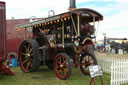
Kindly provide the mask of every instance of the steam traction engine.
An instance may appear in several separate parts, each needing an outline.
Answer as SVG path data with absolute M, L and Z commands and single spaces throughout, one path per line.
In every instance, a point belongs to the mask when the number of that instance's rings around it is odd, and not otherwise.
M 20 66 L 23 72 L 31 72 L 38 71 L 39 68 L 41 64 L 46 65 L 50 68 L 54 68 L 56 75 L 59 79 L 66 80 L 70 75 L 72 71 L 72 66 L 76 66 L 75 67 L 79 66 L 81 71 L 86 75 L 87 75 L 89 74 L 88 67 L 90 65 L 98 64 L 95 56 L 93 52 L 94 43 L 93 43 L 92 39 L 96 37 L 94 36 L 95 26 L 95 22 L 103 19 L 103 16 L 99 13 L 94 10 L 85 8 L 81 8 L 79 9 L 75 8 L 74 0 L 71 0 L 71 7 L 68 9 L 71 11 L 56 15 L 43 19 L 33 22 L 19 25 L 15 26 L 17 31 L 24 30 L 25 32 L 24 34 L 26 38 L 23 42 L 22 43 L 19 50 L 19 60 Z M 27 38 L 30 35 L 27 33 L 28 29 L 32 31 L 33 37 L 30 39 Z

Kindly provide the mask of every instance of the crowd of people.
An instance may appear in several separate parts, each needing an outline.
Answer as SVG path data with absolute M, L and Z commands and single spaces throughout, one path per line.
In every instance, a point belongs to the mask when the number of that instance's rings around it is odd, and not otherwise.
M 113 53 L 119 53 L 120 49 L 123 53 L 126 52 L 128 53 L 128 43 L 126 43 L 122 42 L 121 44 L 114 41 L 113 42 L 109 43 L 111 42 L 107 42 L 104 46 L 104 44 L 100 45 L 96 45 L 96 50 L 100 52 L 101 52 L 110 53 L 108 54 Z

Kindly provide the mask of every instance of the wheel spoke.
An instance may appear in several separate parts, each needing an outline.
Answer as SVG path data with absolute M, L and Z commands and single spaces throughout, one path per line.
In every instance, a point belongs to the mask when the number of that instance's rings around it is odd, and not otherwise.
M 69 66 L 66 64 L 64 64 L 64 68 L 67 68 Z
M 67 74 L 68 71 L 68 68 L 64 68 L 64 70 Z
M 24 45 L 24 48 L 27 49 L 26 45 Z
M 62 63 L 61 58 L 59 60 L 60 63 Z
M 64 71 L 64 76 L 67 75 L 68 72 Z
M 28 44 L 28 51 L 30 47 L 30 44 Z
M 61 62 L 56 62 L 59 64 L 61 64 Z
M 66 61 L 66 58 L 63 57 L 63 64 L 66 63 L 67 59 Z
M 22 55 L 26 56 L 26 54 L 24 53 L 19 53 Z
M 80 66 L 85 66 L 85 63 L 81 63 Z
M 62 73 L 62 75 L 65 76 L 65 72 L 63 68 Z
M 28 51 L 26 45 L 24 45 L 25 50 L 26 54 Z
M 60 68 L 59 73 L 61 76 L 62 74 L 62 70 Z
M 62 57 L 62 61 L 64 62 L 64 57 Z
M 30 65 L 32 68 L 33 59 L 30 58 Z
M 62 63 L 65 64 L 66 64 L 67 60 L 66 60 Z
M 30 67 L 32 67 L 32 63 L 31 62 Z
M 84 67 L 84 70 L 87 71 L 88 70 L 87 67 Z
M 86 65 L 82 66 L 83 68 L 84 70 L 86 67 Z
M 29 60 L 27 59 L 23 61 L 23 65 L 24 64 Z
M 33 61 L 30 57 L 29 61 L 30 63 L 30 67 L 32 67 L 32 63 Z
M 91 58 L 87 61 L 89 62 L 94 59 Z
M 88 65 L 94 65 L 94 62 L 93 62 Z
M 30 53 L 31 53 L 33 49 L 31 48 L 29 52 Z
M 57 60 L 59 61 L 56 63 L 61 64 L 62 64 L 61 58 Z
M 88 67 L 89 65 L 89 63 L 82 63 L 81 66 Z
M 26 69 L 28 69 L 30 65 L 30 61 L 29 63 L 28 61 Z
M 33 59 L 30 58 L 30 61 L 33 62 Z
M 57 69 L 61 67 L 56 64 L 56 67 Z
M 29 43 L 26 49 L 29 54 L 30 45 Z
M 31 53 L 30 56 L 33 56 L 35 54 Z
M 89 55 L 87 61 L 88 63 L 89 60 Z

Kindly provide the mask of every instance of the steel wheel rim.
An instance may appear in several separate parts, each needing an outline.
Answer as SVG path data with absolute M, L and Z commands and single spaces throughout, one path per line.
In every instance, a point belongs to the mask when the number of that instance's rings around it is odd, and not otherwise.
M 60 79 L 64 79 L 68 74 L 69 70 L 69 65 L 68 61 L 66 57 L 62 55 L 61 55 L 57 56 L 57 57 L 54 64 L 56 74 Z
M 89 55 L 85 55 L 81 58 L 80 62 L 81 64 L 80 68 L 82 72 L 86 75 L 87 75 L 91 74 L 89 72 L 88 66 L 96 64 L 95 63 L 95 62 L 93 58 L 93 56 L 88 54 Z
M 29 72 L 31 70 L 33 61 L 33 49 L 30 43 L 29 42 L 25 42 L 21 47 L 20 51 L 19 55 L 20 54 L 19 56 L 20 58 L 19 62 L 20 60 L 20 65 L 23 71 L 25 72 Z

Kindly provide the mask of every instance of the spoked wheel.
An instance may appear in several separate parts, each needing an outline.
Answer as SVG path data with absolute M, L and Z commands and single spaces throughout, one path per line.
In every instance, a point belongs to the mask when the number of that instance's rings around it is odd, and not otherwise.
M 64 53 L 61 53 L 57 55 L 55 60 L 54 63 L 54 69 L 56 73 L 56 76 L 60 79 L 64 80 L 68 79 L 71 74 L 72 70 L 72 64 L 70 59 L 68 55 Z
M 86 53 L 88 52 L 84 53 L 81 57 L 80 62 L 80 69 L 83 74 L 88 75 L 89 75 L 89 71 L 88 66 L 92 65 L 96 65 L 97 63 L 97 61 L 94 55 L 90 53 Z
M 36 40 L 32 39 L 26 39 L 28 40 L 23 40 L 25 41 L 21 44 L 19 52 L 19 58 L 18 58 L 20 66 L 23 72 L 30 72 L 37 71 L 40 65 L 40 62 L 38 58 L 40 56 L 38 48 L 39 48 L 38 42 Z

